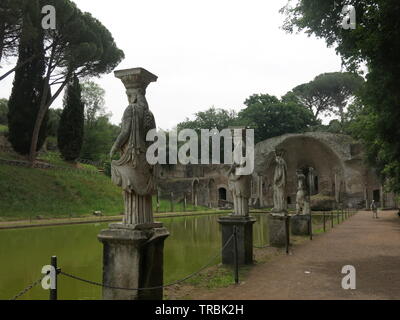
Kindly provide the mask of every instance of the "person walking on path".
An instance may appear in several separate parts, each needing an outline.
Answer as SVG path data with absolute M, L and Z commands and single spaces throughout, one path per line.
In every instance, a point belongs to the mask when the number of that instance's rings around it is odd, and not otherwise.
M 378 216 L 378 211 L 377 206 L 375 202 L 375 200 L 372 200 L 371 206 L 370 207 L 373 214 L 373 218 L 376 218 L 377 220 Z

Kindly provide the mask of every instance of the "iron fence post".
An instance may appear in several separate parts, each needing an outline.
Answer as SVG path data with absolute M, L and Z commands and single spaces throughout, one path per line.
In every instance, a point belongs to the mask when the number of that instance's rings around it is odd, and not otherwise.
M 286 215 L 285 220 L 285 227 L 286 243 L 286 254 L 289 254 L 290 238 L 289 226 L 289 222 L 290 216 L 288 215 Z
M 58 287 L 57 278 L 58 271 L 57 266 L 57 256 L 52 256 L 51 259 L 51 265 L 54 269 L 55 271 L 54 286 L 55 284 L 54 289 L 50 288 L 50 300 L 57 300 L 58 298 L 57 285 Z
M 235 226 L 233 226 L 234 244 L 234 270 L 235 284 L 239 284 L 239 268 L 238 253 L 237 234 L 237 227 Z

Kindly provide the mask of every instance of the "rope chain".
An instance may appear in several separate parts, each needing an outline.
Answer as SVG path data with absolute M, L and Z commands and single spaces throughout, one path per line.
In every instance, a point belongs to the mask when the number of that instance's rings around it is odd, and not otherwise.
M 200 273 L 208 267 L 208 266 L 222 253 L 218 252 L 219 253 L 212 257 L 209 262 L 197 271 L 182 279 L 171 283 L 166 285 L 146 288 L 125 288 L 106 285 L 105 285 L 101 283 L 89 280 L 84 279 L 67 273 L 62 271 L 59 273 L 67 277 L 83 282 L 93 285 L 98 286 L 105 288 L 120 290 L 130 291 L 153 290 L 160 289 L 176 285 L 188 280 L 192 278 Z M 221 249 L 221 252 L 225 249 L 232 240 L 234 237 L 234 235 L 232 235 Z
M 47 275 L 42 275 L 40 279 L 37 280 L 20 292 L 12 298 L 9 300 L 17 300 L 17 299 L 25 294 L 40 283 L 44 278 Z

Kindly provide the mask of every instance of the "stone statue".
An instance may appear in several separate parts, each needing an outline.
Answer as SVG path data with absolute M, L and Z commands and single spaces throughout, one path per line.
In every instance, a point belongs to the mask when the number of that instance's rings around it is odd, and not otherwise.
M 286 185 L 287 181 L 287 165 L 283 157 L 283 151 L 275 151 L 275 161 L 276 165 L 274 174 L 273 191 L 273 197 L 274 207 L 272 211 L 276 213 L 287 213 Z
M 313 167 L 309 167 L 309 171 L 308 178 L 309 176 L 309 181 L 308 186 L 309 184 L 309 191 L 310 195 L 314 195 L 316 193 L 315 190 L 315 183 L 314 179 L 315 179 L 314 169 Z
M 299 214 L 305 213 L 304 212 L 306 199 L 307 195 L 306 186 L 306 177 L 303 173 L 301 169 L 297 170 L 297 178 L 298 184 L 297 188 L 296 201 L 296 213 Z
M 121 155 L 119 160 L 112 161 L 111 166 L 112 179 L 113 183 L 122 188 L 124 192 L 125 210 L 124 215 L 123 224 L 128 225 L 148 224 L 153 222 L 152 195 L 156 193 L 155 178 L 153 171 L 153 166 L 149 165 L 146 159 L 146 152 L 151 142 L 146 142 L 146 136 L 149 130 L 156 128 L 154 117 L 152 113 L 149 109 L 145 95 L 147 86 L 150 82 L 155 81 L 157 77 L 143 69 L 138 68 L 121 71 L 115 75 L 122 80 L 127 90 L 129 104 L 124 113 L 122 120 L 122 129 L 120 134 L 114 144 L 110 153 L 111 158 L 118 150 Z
M 251 196 L 251 175 L 237 175 L 236 171 L 239 165 L 233 164 L 230 169 L 228 173 L 229 181 L 228 179 L 229 185 L 229 189 L 232 194 L 234 206 L 234 210 L 233 215 L 238 216 L 249 216 L 249 208 L 248 203 Z
M 246 162 L 244 161 L 240 164 L 233 164 L 228 172 L 228 185 L 233 197 L 234 209 L 233 216 L 249 216 L 249 200 L 251 196 L 251 175 L 237 175 L 237 168 L 245 168 Z M 236 143 L 235 148 L 240 148 L 240 144 L 245 151 L 245 144 L 242 140 L 241 142 Z

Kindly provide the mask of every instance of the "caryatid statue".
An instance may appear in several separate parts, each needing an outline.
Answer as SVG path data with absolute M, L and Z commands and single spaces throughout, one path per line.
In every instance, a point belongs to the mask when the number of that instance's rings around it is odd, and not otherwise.
M 228 185 L 230 192 L 231 190 L 234 205 L 234 209 L 233 216 L 249 216 L 249 207 L 248 203 L 251 196 L 251 182 L 252 178 L 251 175 L 242 175 L 238 174 L 239 169 L 246 167 L 246 160 L 242 159 L 241 164 L 235 163 L 233 164 L 228 172 Z M 245 151 L 246 145 L 243 140 L 239 140 L 235 145 L 234 151 L 239 153 L 242 149 L 241 155 Z
M 296 214 L 300 214 L 304 213 L 304 211 L 306 204 L 307 192 L 306 181 L 306 177 L 301 169 L 297 170 L 297 182 L 296 205 Z
M 249 208 L 248 203 L 251 196 L 251 175 L 237 175 L 236 171 L 241 166 L 237 164 L 233 164 L 230 169 L 228 173 L 228 181 L 229 189 L 232 194 L 234 206 L 234 210 L 233 215 L 236 216 L 249 216 Z
M 272 211 L 276 213 L 286 213 L 287 211 L 286 187 L 287 181 L 287 165 L 283 157 L 283 151 L 281 150 L 279 151 L 275 150 L 275 162 L 276 164 L 274 173 L 273 188 L 273 197 L 274 207 Z
M 125 110 L 122 120 L 122 129 L 120 134 L 114 144 L 110 153 L 111 158 L 118 150 L 121 155 L 119 160 L 112 161 L 111 166 L 112 182 L 123 189 L 124 193 L 125 208 L 123 224 L 128 225 L 133 225 L 153 223 L 152 195 L 155 194 L 156 189 L 155 182 L 155 177 L 153 173 L 153 166 L 149 164 L 146 158 L 147 149 L 151 143 L 146 142 L 146 136 L 149 130 L 156 128 L 154 116 L 150 110 L 145 96 L 147 86 L 152 82 L 156 81 L 157 77 L 149 72 L 141 68 L 117 71 L 114 75 L 124 83 L 129 102 L 129 106 Z

